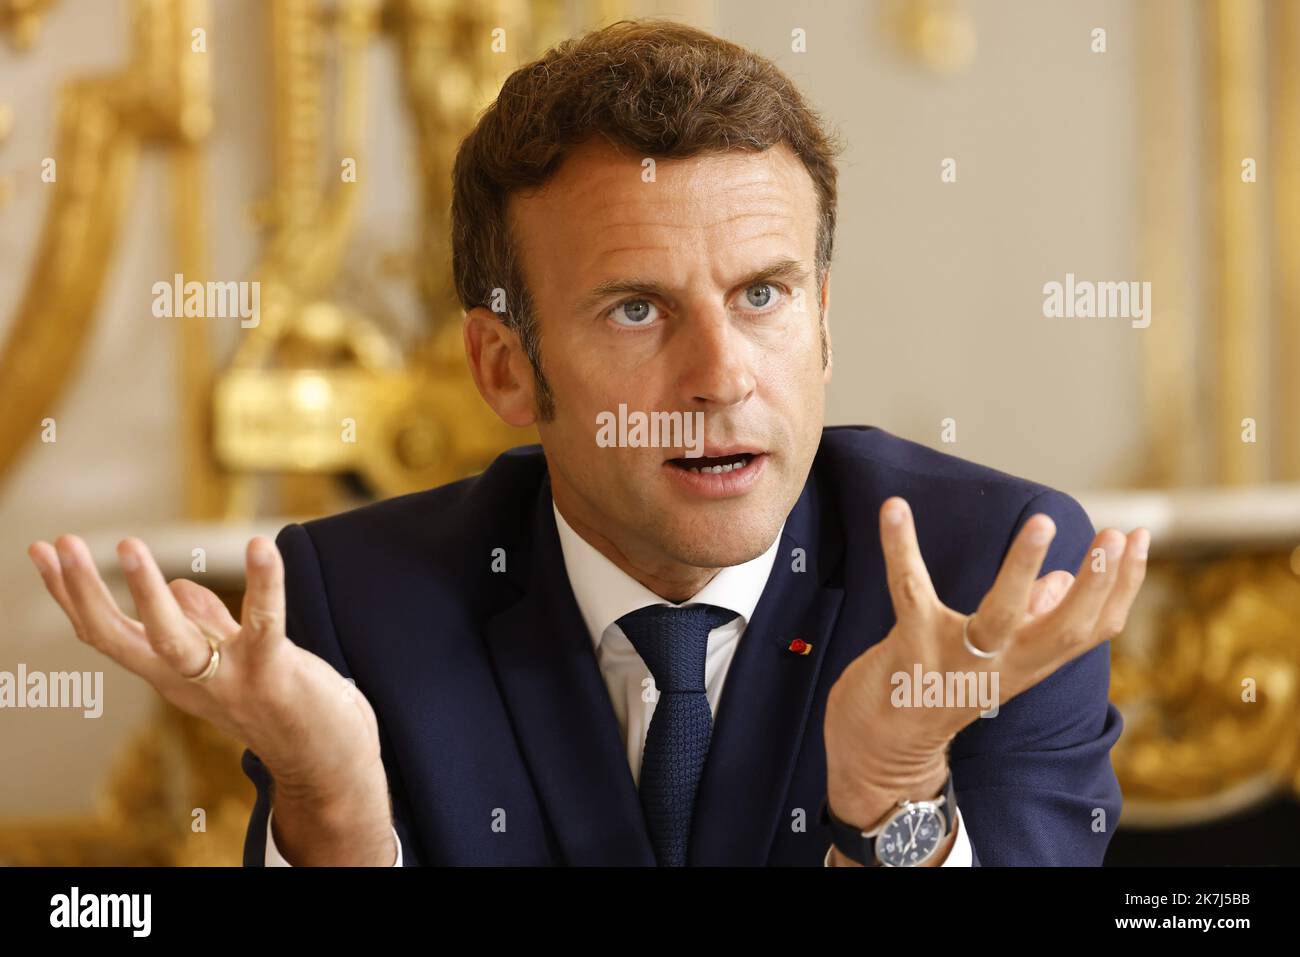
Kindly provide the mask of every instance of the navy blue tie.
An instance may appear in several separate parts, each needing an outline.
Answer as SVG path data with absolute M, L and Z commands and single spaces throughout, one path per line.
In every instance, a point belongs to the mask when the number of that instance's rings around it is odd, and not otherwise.
M 737 617 L 736 613 L 710 604 L 681 607 L 654 604 L 626 615 L 616 621 L 652 673 L 659 695 L 645 742 L 639 781 L 639 794 L 659 866 L 683 866 L 686 860 L 695 797 L 708 752 L 712 728 L 712 715 L 705 690 L 705 665 L 708 635 L 712 630 Z

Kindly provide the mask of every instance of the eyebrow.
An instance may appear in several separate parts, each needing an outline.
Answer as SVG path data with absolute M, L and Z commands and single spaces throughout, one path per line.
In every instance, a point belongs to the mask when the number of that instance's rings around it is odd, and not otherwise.
M 665 299 L 670 298 L 666 287 L 656 280 L 629 277 L 603 281 L 594 286 L 579 302 L 576 307 L 577 313 L 584 313 L 606 298 L 630 294 L 658 296 Z M 737 286 L 743 288 L 769 281 L 783 281 L 795 286 L 806 282 L 811 272 L 797 259 L 781 259 L 772 262 L 742 277 Z

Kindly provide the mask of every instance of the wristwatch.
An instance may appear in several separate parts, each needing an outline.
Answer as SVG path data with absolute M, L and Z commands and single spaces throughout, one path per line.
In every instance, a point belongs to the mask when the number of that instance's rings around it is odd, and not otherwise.
M 917 801 L 902 800 L 872 831 L 861 830 L 838 819 L 829 810 L 828 799 L 823 799 L 820 814 L 821 825 L 830 827 L 833 844 L 845 856 L 865 866 L 909 867 L 922 865 L 935 854 L 956 826 L 956 803 L 952 774 L 949 770 L 942 792 L 936 799 Z

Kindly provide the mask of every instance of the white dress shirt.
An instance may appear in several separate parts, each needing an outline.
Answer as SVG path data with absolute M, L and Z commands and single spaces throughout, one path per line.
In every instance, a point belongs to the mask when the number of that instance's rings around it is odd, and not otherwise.
M 638 787 L 642 754 L 658 696 L 650 671 L 616 621 L 624 615 L 652 604 L 671 604 L 629 576 L 575 532 L 553 504 L 554 515 L 568 578 L 582 617 L 591 636 L 594 652 L 618 719 L 632 776 Z M 682 605 L 710 604 L 736 612 L 737 617 L 709 632 L 705 666 L 706 696 L 713 714 L 717 713 L 727 672 L 739 643 L 762 594 L 773 565 L 781 536 L 780 530 L 772 544 L 762 555 L 741 564 L 721 569 L 700 591 Z M 958 811 L 956 840 L 942 866 L 972 866 L 971 848 Z M 290 866 L 275 846 L 268 817 L 265 861 L 267 866 Z M 394 866 L 402 866 L 402 849 L 394 831 L 398 849 Z

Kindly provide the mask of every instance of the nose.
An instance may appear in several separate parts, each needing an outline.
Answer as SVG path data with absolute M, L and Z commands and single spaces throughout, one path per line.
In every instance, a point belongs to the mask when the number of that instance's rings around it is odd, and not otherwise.
M 723 408 L 741 404 L 753 394 L 756 380 L 751 367 L 750 343 L 735 327 L 725 307 L 718 305 L 701 309 L 693 314 L 678 345 L 681 374 L 679 385 L 682 394 L 694 404 Z

